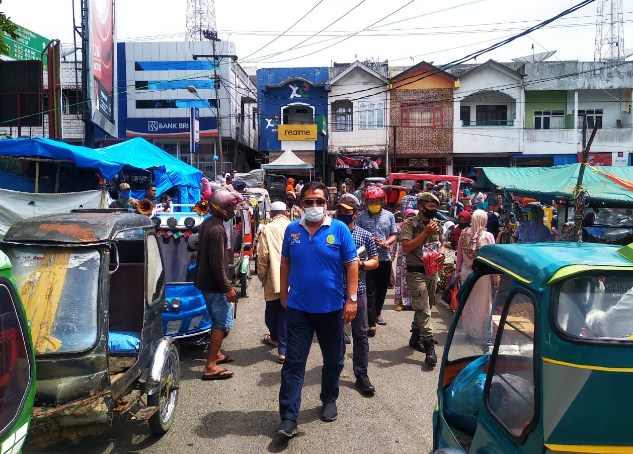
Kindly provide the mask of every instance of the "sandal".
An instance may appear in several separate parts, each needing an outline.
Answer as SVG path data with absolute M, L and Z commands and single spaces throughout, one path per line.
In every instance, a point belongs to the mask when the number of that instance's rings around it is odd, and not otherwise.
M 271 347 L 277 348 L 279 343 L 271 338 L 270 334 L 264 334 L 264 335 L 261 341 L 262 343 Z
M 398 305 L 393 309 L 396 311 L 403 311 L 403 305 Z
M 235 361 L 235 358 L 233 356 L 229 355 L 225 355 L 224 357 L 218 360 L 216 360 L 216 364 L 221 364 L 233 362 Z
M 383 317 L 381 316 L 379 316 L 378 318 L 377 316 L 376 323 L 379 325 L 385 325 L 387 324 Z
M 228 379 L 232 378 L 234 374 L 233 372 L 223 368 L 218 371 L 218 372 L 211 374 L 203 374 L 201 378 L 201 380 L 221 380 Z
M 375 337 L 376 333 L 376 328 L 374 327 L 369 327 L 367 331 L 367 336 L 370 337 Z
M 277 363 L 282 364 L 285 362 L 285 355 L 278 355 L 277 362 Z

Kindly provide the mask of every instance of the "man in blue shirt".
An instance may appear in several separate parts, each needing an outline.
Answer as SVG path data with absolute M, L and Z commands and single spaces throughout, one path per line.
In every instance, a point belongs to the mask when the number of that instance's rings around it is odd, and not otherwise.
M 290 438 L 296 434 L 305 368 L 313 337 L 316 332 L 323 359 L 322 380 L 320 398 L 323 404 L 320 418 L 324 421 L 334 421 L 337 416 L 336 402 L 339 392 L 339 380 L 344 362 L 345 347 L 343 335 L 343 323 L 350 323 L 357 314 L 358 258 L 354 241 L 348 227 L 341 222 L 326 215 L 328 189 L 322 182 L 309 182 L 303 187 L 300 198 L 305 214 L 301 220 L 292 222 L 286 229 L 282 246 L 280 272 L 280 298 L 282 306 L 287 307 L 287 343 L 286 358 L 282 368 L 279 401 L 281 423 L 276 430 L 277 434 Z M 343 286 L 343 273 L 347 275 L 347 285 Z
M 376 245 L 370 233 L 354 224 L 360 207 L 360 201 L 353 195 L 348 193 L 341 196 L 337 202 L 336 211 L 336 218 L 348 226 L 352 234 L 360 261 L 359 269 L 357 314 L 351 323 L 353 343 L 353 369 L 356 379 L 355 387 L 365 395 L 370 396 L 375 393 L 375 388 L 371 383 L 368 376 L 369 346 L 367 331 L 367 305 L 365 275 L 365 271 L 376 269 L 378 265 L 378 253 Z

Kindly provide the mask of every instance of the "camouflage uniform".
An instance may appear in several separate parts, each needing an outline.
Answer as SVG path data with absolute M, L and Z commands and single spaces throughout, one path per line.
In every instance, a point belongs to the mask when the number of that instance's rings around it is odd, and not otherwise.
M 419 332 L 419 336 L 421 340 L 433 340 L 433 331 L 431 317 L 431 309 L 435 302 L 435 294 L 437 289 L 438 279 L 438 273 L 429 276 L 424 273 L 424 267 L 422 246 L 406 254 L 407 270 L 407 284 L 410 294 L 412 308 L 415 312 L 412 324 L 412 332 Z M 411 240 L 418 236 L 425 229 L 426 225 L 417 217 L 412 217 L 407 219 L 403 225 L 401 236 L 402 240 Z M 431 235 L 426 239 L 426 243 L 437 242 L 443 243 L 443 239 L 440 234 Z

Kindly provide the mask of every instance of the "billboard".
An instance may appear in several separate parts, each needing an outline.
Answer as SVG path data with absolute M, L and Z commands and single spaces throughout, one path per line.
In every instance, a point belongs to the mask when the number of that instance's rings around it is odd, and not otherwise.
M 115 115 L 115 73 L 114 69 L 115 55 L 115 13 L 114 0 L 85 0 L 88 8 L 88 16 L 89 20 L 87 33 L 89 37 L 90 60 L 88 81 L 89 87 L 89 94 L 91 101 L 91 120 L 112 136 L 116 136 Z
M 16 60 L 42 60 L 43 64 L 43 70 L 47 71 L 47 56 L 41 54 L 49 44 L 50 40 L 16 24 L 17 28 L 18 39 L 15 40 L 10 37 L 7 32 L 3 32 L 2 38 L 7 46 L 8 50 L 6 55 Z
M 42 126 L 43 117 L 42 112 L 42 63 L 39 59 L 24 61 L 0 61 L 0 127 L 13 126 Z

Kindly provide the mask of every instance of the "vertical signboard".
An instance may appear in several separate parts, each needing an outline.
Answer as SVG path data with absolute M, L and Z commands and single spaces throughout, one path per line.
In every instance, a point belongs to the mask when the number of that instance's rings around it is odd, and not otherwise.
M 90 90 L 89 94 L 92 102 L 92 121 L 111 135 L 116 136 L 115 117 L 114 107 L 115 103 L 115 73 L 114 69 L 115 55 L 115 17 L 114 0 L 86 0 L 88 6 L 89 28 L 88 32 L 91 61 L 89 79 Z
M 189 123 L 190 131 L 190 149 L 191 153 L 199 154 L 200 150 L 200 123 L 199 108 L 195 107 L 190 107 L 190 119 Z

